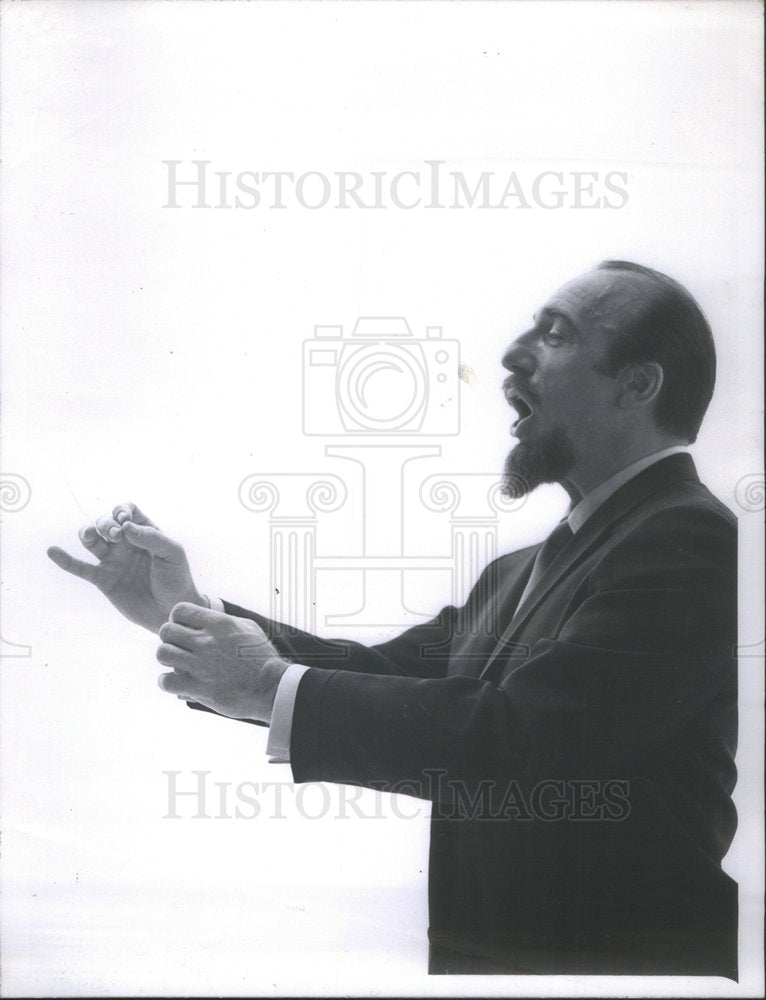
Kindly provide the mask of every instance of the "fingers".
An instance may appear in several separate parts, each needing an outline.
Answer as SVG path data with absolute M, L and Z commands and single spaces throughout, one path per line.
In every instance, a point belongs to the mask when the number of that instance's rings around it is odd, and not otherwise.
M 47 554 L 52 561 L 60 568 L 73 575 L 86 580 L 91 583 L 95 583 L 98 569 L 96 566 L 82 561 L 73 557 L 57 546 L 52 546 L 47 549 Z
M 189 699 L 193 697 L 190 690 L 191 686 L 191 680 L 184 672 L 173 672 L 161 674 L 158 678 L 158 682 L 159 686 L 162 690 L 180 697 Z
M 101 536 L 95 528 L 90 525 L 79 530 L 78 535 L 83 546 L 95 556 L 99 559 L 102 559 L 109 549 L 109 545 L 105 539 Z
M 182 670 L 187 669 L 192 665 L 193 655 L 188 651 L 167 643 L 163 643 L 157 648 L 156 659 L 164 666 L 169 667 L 175 670 Z
M 190 628 L 173 622 L 167 622 L 161 626 L 159 633 L 159 637 L 163 643 L 191 652 L 195 651 L 197 647 L 195 640 L 199 637 L 199 630 Z
M 128 503 L 116 506 L 111 515 L 106 515 L 98 518 L 95 523 L 95 527 L 88 526 L 80 530 L 79 534 L 83 545 L 100 559 L 108 552 L 108 544 L 118 542 L 123 536 L 123 524 L 127 522 L 145 527 L 151 527 L 155 532 L 157 529 L 141 510 L 134 504 Z
M 190 654 L 174 645 L 163 642 L 158 648 L 156 656 L 157 660 L 164 666 L 172 668 L 171 672 L 161 674 L 158 678 L 158 684 L 162 690 L 183 697 L 191 698 L 192 678 L 183 668 L 189 664 Z
M 169 621 L 195 629 L 201 629 L 229 618 L 225 613 L 206 608 L 187 602 L 180 602 L 174 606 L 171 611 Z
M 136 524 L 143 526 L 156 527 L 150 519 L 132 502 L 119 504 L 112 510 L 112 516 L 118 524 L 122 524 L 126 521 L 130 521 Z
M 121 536 L 122 532 L 121 526 L 110 516 L 101 516 L 96 521 L 96 529 L 103 539 L 112 543 L 118 541 Z
M 172 563 L 181 561 L 185 558 L 182 546 L 165 535 L 156 527 L 150 526 L 138 525 L 131 521 L 124 521 L 120 530 L 127 541 L 133 546 L 144 550 L 153 555 Z

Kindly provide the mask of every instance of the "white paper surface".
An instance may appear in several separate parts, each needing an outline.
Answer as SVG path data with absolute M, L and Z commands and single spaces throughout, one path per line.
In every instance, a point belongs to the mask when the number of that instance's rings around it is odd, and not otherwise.
M 762 991 L 762 627 L 761 296 L 762 269 L 761 8 L 755 2 L 225 3 L 30 0 L 2 3 L 3 494 L 2 633 L 3 990 L 15 996 L 309 995 L 752 996 Z M 632 259 L 667 272 L 690 288 L 710 318 L 720 356 L 716 394 L 693 453 L 703 480 L 740 518 L 742 557 L 740 828 L 724 866 L 741 884 L 741 980 L 426 976 L 426 804 L 328 786 L 298 793 L 287 767 L 265 762 L 265 731 L 188 711 L 156 687 L 155 638 L 125 623 L 101 596 L 45 559 L 48 544 L 78 550 L 77 527 L 131 499 L 186 547 L 201 588 L 250 607 L 291 613 L 325 634 L 386 636 L 450 600 L 449 520 L 416 501 L 421 479 L 461 473 L 480 485 L 499 473 L 508 446 L 509 413 L 500 393 L 502 350 L 556 286 L 607 257 Z M 321 406 L 323 372 L 303 364 L 318 326 L 330 356 L 361 316 L 406 318 L 430 373 L 437 363 L 433 326 L 474 375 L 459 383 L 460 419 L 449 423 L 432 398 L 424 432 L 411 424 L 372 461 L 374 435 L 348 435 Z M 311 518 L 289 498 L 317 479 L 351 495 L 343 514 L 317 511 L 312 592 L 276 605 L 273 560 L 278 515 Z M 507 551 L 542 537 L 564 508 L 564 494 L 552 486 L 492 521 L 493 544 Z M 410 575 L 352 564 L 372 537 L 412 561 Z M 259 506 L 258 481 L 279 481 L 282 511 Z M 178 819 L 168 818 L 171 783 L 207 797 L 176 800 Z M 194 179 L 203 160 L 207 187 L 198 209 L 199 189 L 170 182 Z M 340 188 L 358 174 L 363 208 Z M 286 171 L 281 209 L 273 176 Z

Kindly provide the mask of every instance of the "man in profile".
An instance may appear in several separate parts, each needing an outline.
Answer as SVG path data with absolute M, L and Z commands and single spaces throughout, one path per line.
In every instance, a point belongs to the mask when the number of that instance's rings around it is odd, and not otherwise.
M 463 607 L 446 607 L 435 619 L 376 646 L 319 638 L 231 604 L 208 601 L 195 586 L 183 551 L 130 503 L 80 533 L 97 564 L 83 562 L 54 547 L 49 553 L 57 565 L 96 584 L 128 618 L 160 633 L 161 688 L 197 706 L 239 719 L 271 724 L 268 752 L 291 763 L 295 781 L 332 781 L 418 794 L 433 801 L 429 878 L 431 973 L 664 974 L 737 976 L 737 886 L 720 867 L 737 825 L 732 800 L 736 730 L 736 521 L 699 481 L 687 447 L 693 443 L 714 389 L 715 351 L 708 322 L 688 292 L 664 274 L 627 262 L 609 260 L 556 291 L 503 357 L 506 397 L 518 415 L 512 430 L 519 441 L 505 462 L 504 489 L 518 497 L 549 481 L 562 484 L 572 501 L 569 513 L 544 543 L 502 556 L 487 567 Z

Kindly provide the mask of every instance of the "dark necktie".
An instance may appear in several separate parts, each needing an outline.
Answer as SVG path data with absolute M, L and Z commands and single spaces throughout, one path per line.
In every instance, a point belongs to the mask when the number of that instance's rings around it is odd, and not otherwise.
M 522 605 L 545 572 L 565 545 L 574 535 L 565 517 L 554 529 L 539 549 L 533 566 L 531 574 L 517 607 Z

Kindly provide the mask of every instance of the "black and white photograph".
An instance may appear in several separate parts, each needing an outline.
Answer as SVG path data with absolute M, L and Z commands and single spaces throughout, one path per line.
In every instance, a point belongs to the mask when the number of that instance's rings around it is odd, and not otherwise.
M 0 421 L 0 989 L 5 997 L 343 996 L 550 997 L 756 997 L 764 995 L 763 69 L 762 4 L 750 0 L 5 0 L 0 3 Z

